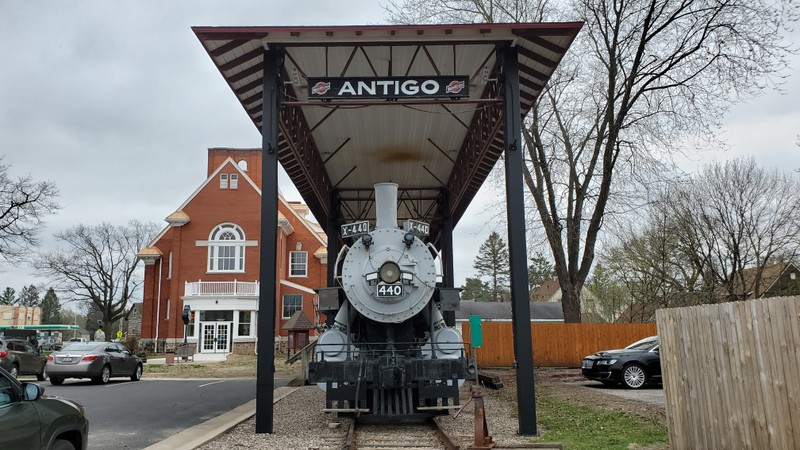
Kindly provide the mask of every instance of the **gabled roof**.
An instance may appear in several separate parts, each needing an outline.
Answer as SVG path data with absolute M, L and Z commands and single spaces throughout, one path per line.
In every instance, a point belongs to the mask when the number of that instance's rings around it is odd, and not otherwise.
M 798 272 L 797 266 L 790 262 L 781 262 L 764 267 L 761 276 L 759 287 L 759 298 L 768 294 L 785 273 L 791 271 Z M 758 267 L 753 267 L 742 270 L 745 285 L 743 290 L 740 286 L 739 278 L 733 279 L 737 287 L 737 291 L 741 292 L 745 298 L 750 299 L 756 298 L 755 291 L 755 282 L 758 271 Z
M 302 310 L 297 310 L 286 323 L 283 327 L 284 330 L 309 330 L 314 328 L 314 324 L 310 320 L 304 313 Z
M 193 27 L 193 31 L 255 126 L 262 130 L 263 64 L 265 49 L 282 53 L 279 85 L 282 100 L 278 128 L 277 157 L 319 223 L 326 224 L 331 216 L 340 223 L 374 219 L 373 184 L 389 180 L 400 185 L 398 220 L 415 219 L 431 222 L 431 236 L 435 243 L 447 215 L 456 225 L 504 150 L 502 53 L 509 48 L 517 49 L 519 82 L 509 88 L 519 95 L 521 115 L 529 111 L 579 31 L 581 22 L 557 23 L 275 27 Z M 469 79 L 469 97 L 454 99 L 396 99 L 332 102 L 309 99 L 309 77 L 429 77 L 433 76 L 463 76 Z M 446 204 L 448 211 L 436 209 Z
M 536 288 L 532 294 L 532 298 L 538 301 L 545 300 L 549 300 L 554 297 L 556 293 L 560 292 L 560 285 L 557 278 L 553 278 L 543 282 L 540 286 Z
M 236 162 L 232 158 L 228 156 L 205 180 L 179 207 L 176 211 L 171 214 L 165 219 L 169 224 L 160 231 L 147 246 L 154 247 L 157 242 L 161 239 L 172 226 L 176 219 L 185 223 L 189 221 L 189 216 L 183 211 L 185 207 L 195 199 L 200 192 L 213 181 L 224 168 L 229 166 L 234 168 L 239 174 L 241 179 L 254 189 L 260 197 L 262 192 L 260 188 Z M 327 245 L 325 235 L 321 236 L 317 231 L 319 226 L 298 214 L 295 208 L 292 207 L 290 203 L 285 200 L 283 196 L 279 192 L 279 201 L 283 203 L 287 210 L 299 220 L 323 246 Z M 286 220 L 285 216 L 279 211 L 278 215 Z M 292 225 L 287 222 L 286 224 L 290 229 Z

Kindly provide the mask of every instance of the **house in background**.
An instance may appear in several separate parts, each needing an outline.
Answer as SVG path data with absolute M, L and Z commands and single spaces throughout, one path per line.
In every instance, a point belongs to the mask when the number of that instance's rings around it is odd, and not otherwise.
M 756 281 L 758 274 L 758 268 L 754 267 L 745 269 L 741 272 L 744 285 L 744 287 L 737 277 L 735 285 L 737 298 L 746 299 L 764 298 L 782 296 L 800 295 L 800 271 L 792 262 L 784 263 L 783 262 L 765 266 L 761 272 L 759 281 L 756 287 Z
M 513 317 L 511 302 L 490 302 L 460 301 L 459 308 L 455 313 L 457 326 L 461 332 L 461 323 L 469 321 L 470 316 L 475 315 L 479 316 L 482 321 L 495 322 L 511 322 Z M 564 323 L 562 306 L 560 302 L 532 302 L 530 305 L 530 322 L 553 322 Z
M 607 322 L 608 320 L 601 305 L 597 301 L 595 295 L 584 285 L 581 291 L 581 318 L 582 322 Z M 556 302 L 561 306 L 562 293 L 558 279 L 555 277 L 544 282 L 531 293 L 531 298 L 532 304 L 539 302 L 544 302 L 551 303 Z
M 142 342 L 155 342 L 158 349 L 173 348 L 186 340 L 200 353 L 254 352 L 257 333 L 260 261 L 262 154 L 260 149 L 213 148 L 208 150 L 208 168 L 205 180 L 176 211 L 165 219 L 168 224 L 156 238 L 136 255 L 145 263 L 141 325 Z M 289 202 L 279 195 L 278 208 L 277 265 L 276 272 L 277 286 L 264 287 L 276 290 L 276 340 L 286 342 L 288 334 L 284 325 L 298 310 L 313 323 L 318 323 L 315 288 L 325 287 L 327 278 L 327 238 L 318 225 L 307 218 L 308 207 L 298 202 Z M 191 323 L 185 327 L 182 318 L 183 305 L 189 305 L 191 312 Z

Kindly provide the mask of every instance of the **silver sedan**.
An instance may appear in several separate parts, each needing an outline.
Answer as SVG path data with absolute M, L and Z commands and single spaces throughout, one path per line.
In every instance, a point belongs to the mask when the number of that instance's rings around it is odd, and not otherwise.
M 63 383 L 65 378 L 89 378 L 96 384 L 106 384 L 111 377 L 129 377 L 133 381 L 141 380 L 142 373 L 142 360 L 121 344 L 110 342 L 88 342 L 86 343 L 72 343 L 49 356 L 46 365 L 46 373 L 52 384 L 59 385 Z

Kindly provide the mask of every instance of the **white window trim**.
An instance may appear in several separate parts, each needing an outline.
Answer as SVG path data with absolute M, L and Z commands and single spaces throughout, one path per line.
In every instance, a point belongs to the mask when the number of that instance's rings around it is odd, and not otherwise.
M 223 223 L 214 227 L 209 235 L 207 258 L 207 273 L 244 273 L 246 270 L 246 254 L 247 240 L 243 229 L 237 225 L 232 223 Z M 237 268 L 232 270 L 223 270 L 212 268 L 212 261 L 216 262 L 218 267 L 219 256 L 217 250 L 222 246 L 229 247 L 234 247 L 235 251 L 234 261 L 236 267 L 241 259 L 241 269 Z M 216 235 L 223 233 L 229 231 L 239 235 L 242 239 L 230 240 L 217 240 L 211 239 Z M 226 245 L 222 245 L 223 241 Z
M 289 278 L 301 278 L 308 277 L 308 251 L 291 251 L 289 255 L 289 267 L 288 274 Z M 293 274 L 293 254 L 305 254 L 305 261 L 303 265 L 303 274 L 299 275 Z
M 238 188 L 238 174 L 230 174 L 229 178 L 230 182 L 229 185 L 229 189 L 233 190 L 237 190 Z
M 169 253 L 168 268 L 167 280 L 172 278 L 173 262 L 173 254 L 171 250 Z
M 228 183 L 228 174 L 224 173 L 220 174 L 220 189 L 228 189 L 229 184 Z
M 248 310 L 239 310 L 236 312 L 234 325 L 235 327 L 235 333 L 236 331 L 235 337 L 239 337 L 243 338 L 250 337 L 254 337 L 253 330 L 254 326 L 253 323 L 254 311 Z M 239 326 L 244 323 L 239 321 L 241 313 L 248 312 L 250 313 L 249 331 L 250 329 L 249 334 L 245 335 L 239 335 Z
M 167 298 L 166 303 L 165 320 L 169 320 L 170 318 L 170 312 L 171 300 Z
M 291 295 L 292 296 L 300 296 L 300 306 L 299 310 L 301 310 L 302 312 L 303 302 L 304 299 L 302 294 L 293 293 L 291 294 L 283 294 L 282 298 L 281 299 L 282 302 L 281 307 L 281 318 L 283 319 L 287 319 L 291 318 L 291 315 L 287 316 L 283 315 L 286 308 L 286 297 Z

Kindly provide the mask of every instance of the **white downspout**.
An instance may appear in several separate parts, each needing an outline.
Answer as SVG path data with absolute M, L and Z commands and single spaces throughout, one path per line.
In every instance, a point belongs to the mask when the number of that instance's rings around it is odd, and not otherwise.
M 160 312 L 161 295 L 162 273 L 163 261 L 163 257 L 159 259 L 158 287 L 157 294 L 157 316 L 156 320 L 155 341 L 155 351 L 158 352 L 158 347 L 157 349 L 159 334 Z

